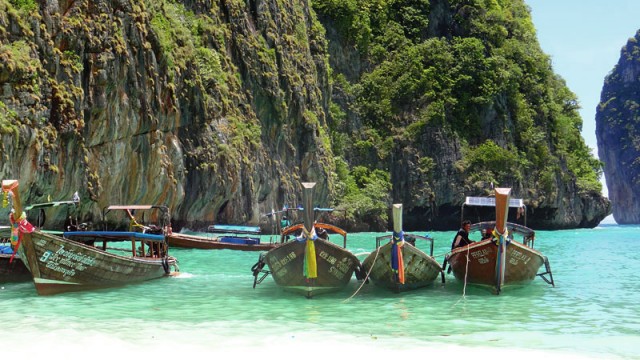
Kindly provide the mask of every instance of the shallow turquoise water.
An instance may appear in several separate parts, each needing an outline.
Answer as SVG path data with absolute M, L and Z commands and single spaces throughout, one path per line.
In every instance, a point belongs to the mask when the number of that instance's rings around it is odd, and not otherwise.
M 202 350 L 268 346 L 274 342 L 303 343 L 317 339 L 341 341 L 363 346 L 394 347 L 399 345 L 416 348 L 451 345 L 545 351 L 611 358 L 640 358 L 640 282 L 636 279 L 640 273 L 640 253 L 632 245 L 638 241 L 640 227 L 618 226 L 602 226 L 595 229 L 538 232 L 535 245 L 550 261 L 556 286 L 552 287 L 539 278 L 527 286 L 505 290 L 500 296 L 492 295 L 487 289 L 465 286 L 448 274 L 444 286 L 439 281 L 431 287 L 397 295 L 369 284 L 362 285 L 354 278 L 344 291 L 309 299 L 282 291 L 269 276 L 253 290 L 251 268 L 258 258 L 258 253 L 223 250 L 172 249 L 170 253 L 179 259 L 181 275 L 120 288 L 43 297 L 37 295 L 31 283 L 0 285 L 0 308 L 4 309 L 1 345 L 29 344 L 26 339 L 35 336 L 46 342 L 89 347 L 107 342 L 114 347 L 167 347 Z M 357 254 L 373 251 L 378 233 L 349 234 L 348 248 Z M 430 232 L 434 238 L 436 259 L 441 263 L 455 232 Z

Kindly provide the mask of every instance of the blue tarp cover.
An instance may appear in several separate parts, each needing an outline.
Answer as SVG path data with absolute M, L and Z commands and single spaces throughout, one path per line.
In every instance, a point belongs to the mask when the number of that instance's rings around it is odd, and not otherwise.
M 215 225 L 210 225 L 208 228 L 208 232 L 230 233 L 245 234 L 260 234 L 260 227 L 251 226 L 229 225 L 223 225 L 217 224 Z
M 245 237 L 238 237 L 224 236 L 219 238 L 220 241 L 224 243 L 242 244 L 253 245 L 261 243 L 259 238 Z
M 0 245 L 0 254 L 13 254 L 13 251 L 9 245 Z

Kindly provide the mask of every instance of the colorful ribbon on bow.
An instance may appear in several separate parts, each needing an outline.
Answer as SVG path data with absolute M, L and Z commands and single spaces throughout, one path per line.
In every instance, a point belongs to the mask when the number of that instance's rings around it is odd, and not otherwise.
M 21 216 L 16 220 L 14 219 L 14 215 L 15 214 L 11 213 L 9 218 L 11 226 L 11 237 L 10 241 L 13 249 L 14 249 L 12 256 L 10 258 L 9 263 L 13 263 L 12 262 L 15 256 L 19 247 L 22 237 L 22 233 L 30 233 L 34 231 L 34 226 L 27 221 L 25 212 L 22 212 Z
M 499 294 L 501 290 L 504 283 L 504 279 L 506 266 L 506 247 L 510 241 L 508 228 L 507 230 L 506 226 L 503 233 L 499 233 L 497 229 L 498 228 L 494 229 L 493 234 L 496 238 L 497 252 L 496 258 L 495 281 L 495 288 L 497 293 Z
M 401 284 L 404 284 L 405 282 L 404 266 L 402 252 L 402 248 L 405 244 L 404 239 L 404 234 L 401 230 L 400 233 L 393 233 L 392 243 L 391 262 L 391 266 L 394 272 L 395 280 Z
M 303 275 L 308 279 L 313 279 L 317 278 L 317 261 L 316 257 L 315 244 L 314 242 L 317 238 L 314 227 L 310 233 L 303 226 L 302 231 L 302 235 L 296 240 L 301 241 L 306 241 L 305 246 L 305 253 L 303 265 Z
M 505 230 L 502 234 L 498 232 L 496 228 L 494 228 L 494 230 L 492 232 L 493 237 L 496 239 L 500 238 L 501 236 L 508 240 L 509 236 L 509 232 L 507 228 L 505 226 Z

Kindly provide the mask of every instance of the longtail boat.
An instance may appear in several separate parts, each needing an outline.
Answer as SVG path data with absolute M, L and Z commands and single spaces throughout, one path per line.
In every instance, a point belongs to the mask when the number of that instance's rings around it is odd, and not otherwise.
M 346 249 L 347 235 L 345 230 L 330 224 L 314 222 L 313 191 L 316 183 L 302 183 L 303 189 L 303 223 L 293 225 L 283 229 L 281 236 L 282 244 L 260 255 L 259 261 L 252 268 L 254 276 L 254 287 L 270 274 L 277 285 L 290 292 L 299 293 L 309 298 L 319 294 L 337 291 L 345 287 L 349 282 L 354 272 L 360 268 L 360 263 L 356 256 Z M 332 234 L 341 236 L 343 240 L 342 247 L 333 243 L 328 239 Z M 269 270 L 263 270 L 265 264 Z
M 166 207 L 146 205 L 110 206 L 108 210 L 124 210 L 131 218 L 129 231 L 64 231 L 61 236 L 40 231 L 29 224 L 24 215 L 19 197 L 17 180 L 3 180 L 2 191 L 12 195 L 14 212 L 23 215 L 16 220 L 12 218 L 10 222 L 19 224 L 18 254 L 30 271 L 38 294 L 43 295 L 51 295 L 65 292 L 121 286 L 162 277 L 171 274 L 171 268 L 177 269 L 177 260 L 169 255 L 164 233 L 167 227 L 165 219 L 170 218 Z M 157 209 L 161 211 L 162 228 L 139 224 L 133 216 L 135 210 Z M 118 247 L 107 246 L 115 243 L 125 245 Z
M 405 234 L 402 229 L 402 204 L 394 204 L 392 208 L 393 224 L 393 234 L 376 238 L 376 250 L 369 254 L 362 263 L 364 271 L 375 285 L 398 292 L 424 287 L 431 285 L 442 271 L 440 264 L 433 257 L 433 239 L 415 234 Z M 428 255 L 416 246 L 418 242 L 425 243 L 430 249 Z M 381 246 L 382 241 L 387 242 Z
M 510 188 L 495 188 L 495 198 L 486 198 L 468 197 L 464 204 L 478 206 L 495 206 L 495 221 L 477 223 L 472 225 L 470 233 L 481 230 L 486 230 L 490 234 L 489 238 L 456 248 L 445 256 L 443 268 L 448 264 L 456 279 L 465 283 L 481 285 L 490 287 L 496 295 L 509 286 L 527 284 L 539 276 L 548 283 L 554 286 L 553 276 L 549 264 L 548 258 L 533 248 L 535 236 L 534 231 L 522 225 L 507 222 L 509 207 L 525 208 L 521 199 L 510 199 Z M 544 272 L 539 273 L 540 267 L 545 266 Z
M 18 223 L 14 223 L 16 231 L 12 231 L 10 226 L 0 226 L 0 283 L 9 282 L 24 282 L 32 280 L 31 273 L 17 253 L 18 227 Z M 45 223 L 45 210 L 49 208 L 57 208 L 62 207 L 67 209 L 68 225 L 69 229 L 74 223 L 74 218 L 77 225 L 77 214 L 76 207 L 79 201 L 73 200 L 71 201 L 55 201 L 30 205 L 25 207 L 25 211 L 27 215 L 32 215 L 32 212 L 38 211 L 35 221 L 35 225 L 43 232 L 62 234 L 63 230 L 43 230 L 42 227 Z
M 180 233 L 171 233 L 167 235 L 168 242 L 170 247 L 205 249 L 225 249 L 247 251 L 266 251 L 275 247 L 279 244 L 275 242 L 262 242 L 260 236 L 261 232 L 259 227 L 249 226 L 227 225 L 215 224 L 217 225 L 211 225 L 207 228 L 207 232 L 212 235 L 203 236 Z

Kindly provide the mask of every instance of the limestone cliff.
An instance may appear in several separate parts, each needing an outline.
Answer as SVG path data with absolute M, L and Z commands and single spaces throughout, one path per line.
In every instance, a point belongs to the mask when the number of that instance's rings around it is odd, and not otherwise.
M 613 204 L 613 217 L 620 224 L 640 224 L 640 88 L 640 30 L 627 43 L 622 49 L 618 63 L 606 78 L 601 95 L 601 100 L 596 113 L 596 133 L 600 158 L 604 163 L 604 170 L 609 196 Z
M 20 179 L 25 203 L 68 198 L 78 190 L 86 220 L 98 221 L 102 207 L 117 203 L 163 203 L 171 208 L 175 227 L 199 228 L 212 223 L 244 223 L 268 225 L 261 214 L 278 207 L 300 203 L 300 181 L 316 181 L 315 203 L 322 206 L 342 206 L 348 230 L 386 230 L 390 202 L 405 203 L 407 228 L 456 228 L 463 196 L 488 194 L 489 183 L 514 187 L 514 196 L 527 198 L 530 225 L 545 228 L 594 227 L 609 211 L 609 204 L 590 181 L 598 171 L 579 136 L 580 119 L 576 117 L 575 99 L 551 70 L 548 58 L 539 55 L 527 9 L 521 0 L 484 4 L 454 0 L 411 0 L 398 2 L 336 1 L 272 0 L 145 0 L 0 0 L 0 177 Z M 354 196 L 355 187 L 369 189 Z M 387 99 L 387 89 L 398 93 Z
M 326 26 L 333 77 L 332 100 L 342 109 L 332 113 L 343 121 L 337 125 L 350 138 L 343 140 L 345 161 L 353 166 L 364 165 L 390 174 L 391 193 L 387 201 L 404 203 L 404 227 L 414 229 L 457 229 L 465 196 L 490 196 L 492 186 L 512 187 L 512 197 L 524 198 L 527 205 L 528 224 L 535 228 L 553 229 L 596 226 L 610 211 L 610 201 L 601 195 L 601 184 L 597 180 L 602 168 L 579 135 L 582 125 L 575 96 L 552 70 L 549 58 L 539 49 L 527 5 L 520 0 L 493 2 L 446 0 L 412 0 L 396 2 L 347 0 L 319 0 L 315 3 L 322 22 Z M 376 177 L 372 171 L 356 180 L 365 183 Z
M 82 198 L 82 211 L 95 221 L 103 206 L 116 203 L 162 203 L 170 206 L 176 224 L 196 227 L 212 223 L 259 223 L 261 213 L 285 203 L 296 204 L 301 180 L 317 182 L 316 201 L 326 204 L 332 191 L 332 153 L 322 136 L 326 126 L 325 107 L 329 90 L 324 36 L 307 4 L 296 1 L 172 1 L 86 0 L 19 2 L 0 0 L 0 96 L 2 137 L 0 171 L 2 178 L 20 178 L 26 202 L 68 198 L 77 190 Z

